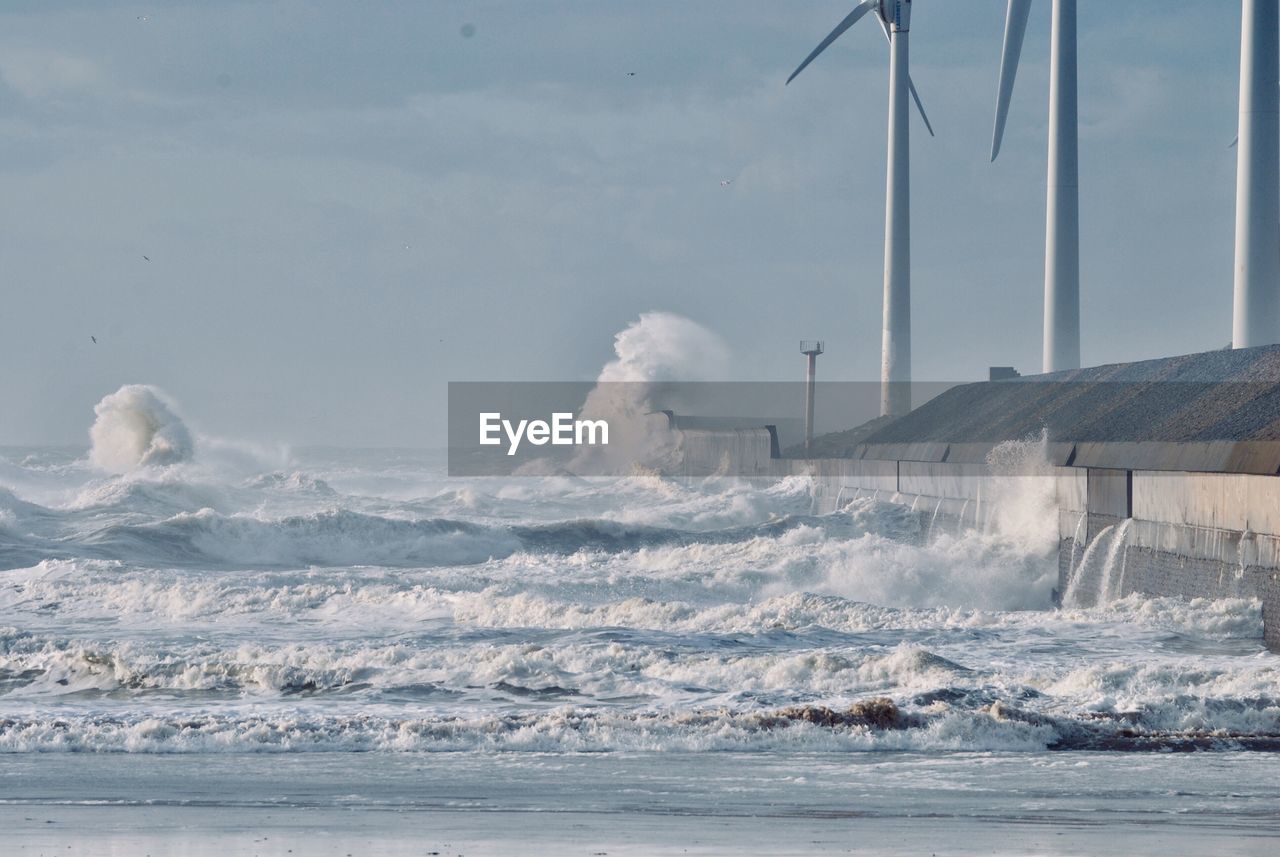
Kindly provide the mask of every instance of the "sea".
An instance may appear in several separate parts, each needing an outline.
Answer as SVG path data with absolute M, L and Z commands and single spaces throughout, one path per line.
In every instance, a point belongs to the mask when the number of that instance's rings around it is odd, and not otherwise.
M 1276 853 L 1280 826 L 1280 658 L 1264 649 L 1259 603 L 1075 596 L 1055 606 L 1057 524 L 1032 483 L 984 530 L 963 530 L 925 510 L 864 496 L 819 513 L 810 480 L 677 479 L 646 472 L 628 476 L 448 477 L 442 449 L 267 449 L 197 437 L 136 388 L 113 405 L 127 417 L 95 434 L 93 448 L 0 448 L 0 831 L 5 853 L 497 853 L 1093 853 L 1197 847 L 1206 853 Z

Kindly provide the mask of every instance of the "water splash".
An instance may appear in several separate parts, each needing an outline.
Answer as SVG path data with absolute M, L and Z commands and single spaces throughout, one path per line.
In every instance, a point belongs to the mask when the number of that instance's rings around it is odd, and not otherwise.
M 98 468 L 115 473 L 126 473 L 141 467 L 173 464 L 189 460 L 195 451 L 191 434 L 167 397 L 155 387 L 135 384 L 122 386 L 119 390 L 103 398 L 95 407 L 96 420 L 90 430 L 92 445 L 90 460 Z
M 630 473 L 638 466 L 660 470 L 678 461 L 678 437 L 670 431 L 666 419 L 653 413 L 664 408 L 677 410 L 696 404 L 666 400 L 663 395 L 671 395 L 671 383 L 723 379 L 730 361 L 728 348 L 717 334 L 685 317 L 665 312 L 648 312 L 615 336 L 615 358 L 602 368 L 595 386 L 587 396 L 580 413 L 584 419 L 606 419 L 610 426 L 610 444 L 606 447 L 583 447 L 570 469 L 582 471 Z
M 1029 552 L 1047 553 L 1056 548 L 1058 540 L 1058 530 L 1055 475 L 1049 459 L 1047 432 L 1037 438 L 999 444 L 986 457 L 992 475 L 986 497 L 980 497 L 975 515 L 975 522 L 989 532 L 1003 536 L 1021 545 Z

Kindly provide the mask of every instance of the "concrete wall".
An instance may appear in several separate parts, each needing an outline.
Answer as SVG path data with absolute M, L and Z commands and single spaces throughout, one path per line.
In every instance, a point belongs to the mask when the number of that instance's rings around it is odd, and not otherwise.
M 1181 473 L 1134 471 L 1134 518 L 1171 523 L 1197 522 L 1203 525 L 1234 530 L 1273 534 L 1280 534 L 1280 478 L 1247 474 Z
M 999 502 L 1020 502 L 1011 479 L 1047 479 L 1059 516 L 1059 594 L 1072 587 L 1081 602 L 1136 593 L 1189 598 L 1253 597 L 1263 600 L 1267 644 L 1280 649 L 1280 475 L 1139 470 L 1096 466 L 1099 456 L 1087 457 L 1088 466 L 1056 466 L 1034 476 L 1002 476 L 984 462 L 936 460 L 949 457 L 949 448 L 903 448 L 933 460 L 859 458 L 803 460 L 770 458 L 766 433 L 686 433 L 687 473 L 777 477 L 804 475 L 814 479 L 814 512 L 827 514 L 864 495 L 909 506 L 969 526 L 984 527 Z
M 1280 476 L 1079 468 L 1084 473 L 1086 503 L 1084 511 L 1060 509 L 1059 593 L 1072 589 L 1086 604 L 1100 597 L 1120 597 L 1133 593 L 1182 598 L 1252 597 L 1264 602 L 1265 639 L 1272 648 L 1280 648 Z M 1075 485 L 1070 497 L 1079 501 L 1079 488 Z
M 940 462 L 922 462 L 904 461 L 899 463 L 899 492 L 943 498 L 980 501 L 991 496 L 992 488 L 990 470 L 985 464 L 951 464 Z
M 1083 601 L 1133 592 L 1184 597 L 1254 596 L 1263 600 L 1267 642 L 1280 647 L 1280 345 L 1251 349 L 1233 349 L 1091 368 L 1033 378 L 957 386 L 896 419 L 870 429 L 849 452 L 851 459 L 819 462 L 764 461 L 734 451 L 728 458 L 744 460 L 742 475 L 805 473 L 814 477 L 814 510 L 828 512 L 855 497 L 868 495 L 951 516 L 968 525 L 983 527 L 998 504 L 1028 501 L 986 466 L 990 452 L 1008 442 L 1044 437 L 1058 519 L 1060 589 Z M 715 459 L 714 449 L 701 452 L 702 459 Z
M 699 477 L 726 475 L 757 477 L 776 476 L 777 470 L 774 464 L 778 444 L 774 435 L 768 428 L 711 430 L 679 429 L 680 466 L 677 472 L 682 476 Z
M 1003 500 L 1017 502 L 1013 479 L 1052 478 L 1060 541 L 1060 592 L 1066 593 L 1073 568 L 1078 571 L 1087 551 L 1099 537 L 1114 536 L 1125 520 L 1124 541 L 1111 551 L 1125 581 L 1113 580 L 1108 596 L 1142 591 L 1152 595 L 1279 598 L 1280 572 L 1280 477 L 1242 474 L 1179 473 L 1054 466 L 1047 476 L 1000 476 L 983 464 L 935 462 L 878 462 L 863 460 L 846 462 L 844 468 L 825 467 L 827 477 L 815 483 L 816 510 L 828 513 L 850 499 L 872 492 L 881 499 L 938 511 L 969 526 L 986 526 L 995 507 Z M 1103 565 L 1090 566 L 1076 585 L 1083 599 L 1097 597 Z M 1268 639 L 1280 645 L 1280 606 L 1268 616 Z M 896 484 L 892 478 L 892 466 L 897 470 Z

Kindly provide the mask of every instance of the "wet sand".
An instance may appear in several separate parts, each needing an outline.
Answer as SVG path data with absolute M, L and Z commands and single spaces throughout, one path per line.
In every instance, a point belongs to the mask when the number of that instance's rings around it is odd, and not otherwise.
M 915 853 L 919 854 L 1276 853 L 1280 839 L 1280 759 L 1270 754 L 883 754 L 365 754 L 164 756 L 54 754 L 0 756 L 0 843 L 5 854 L 146 855 L 449 855 L 558 854 L 570 855 Z

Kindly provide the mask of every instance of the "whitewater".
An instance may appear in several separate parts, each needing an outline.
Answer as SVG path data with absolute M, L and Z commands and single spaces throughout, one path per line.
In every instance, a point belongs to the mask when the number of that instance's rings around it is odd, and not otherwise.
M 927 510 L 864 496 L 819 515 L 809 478 L 685 480 L 657 475 L 448 477 L 445 450 L 265 449 L 193 431 L 162 391 L 134 384 L 106 397 L 96 410 L 89 448 L 0 448 L 0 825 L 6 852 L 257 854 L 583 853 L 635 854 L 876 852 L 1099 853 L 1121 838 L 1132 853 L 1196 845 L 1207 852 L 1270 853 L 1280 841 L 1274 751 L 1280 749 L 1280 660 L 1262 647 L 1261 605 L 1250 601 L 1197 601 L 1069 595 L 1057 608 L 1056 524 L 1038 480 L 1012 476 L 987 527 L 965 530 Z M 1024 472 L 1044 447 L 1031 440 L 997 451 Z
M 1277 748 L 1280 744 L 1280 663 L 1262 647 L 1260 605 L 1248 601 L 1186 602 L 1133 597 L 1086 608 L 1051 606 L 1057 555 L 1042 534 L 938 527 L 928 511 L 865 498 L 815 516 L 808 479 L 679 481 L 660 477 L 459 479 L 446 477 L 442 452 L 303 450 L 253 471 L 244 459 L 203 461 L 194 442 L 186 459 L 107 474 L 84 450 L 7 449 L 0 466 L 0 751 L 123 753 L 355 751 L 1019 751 Z

